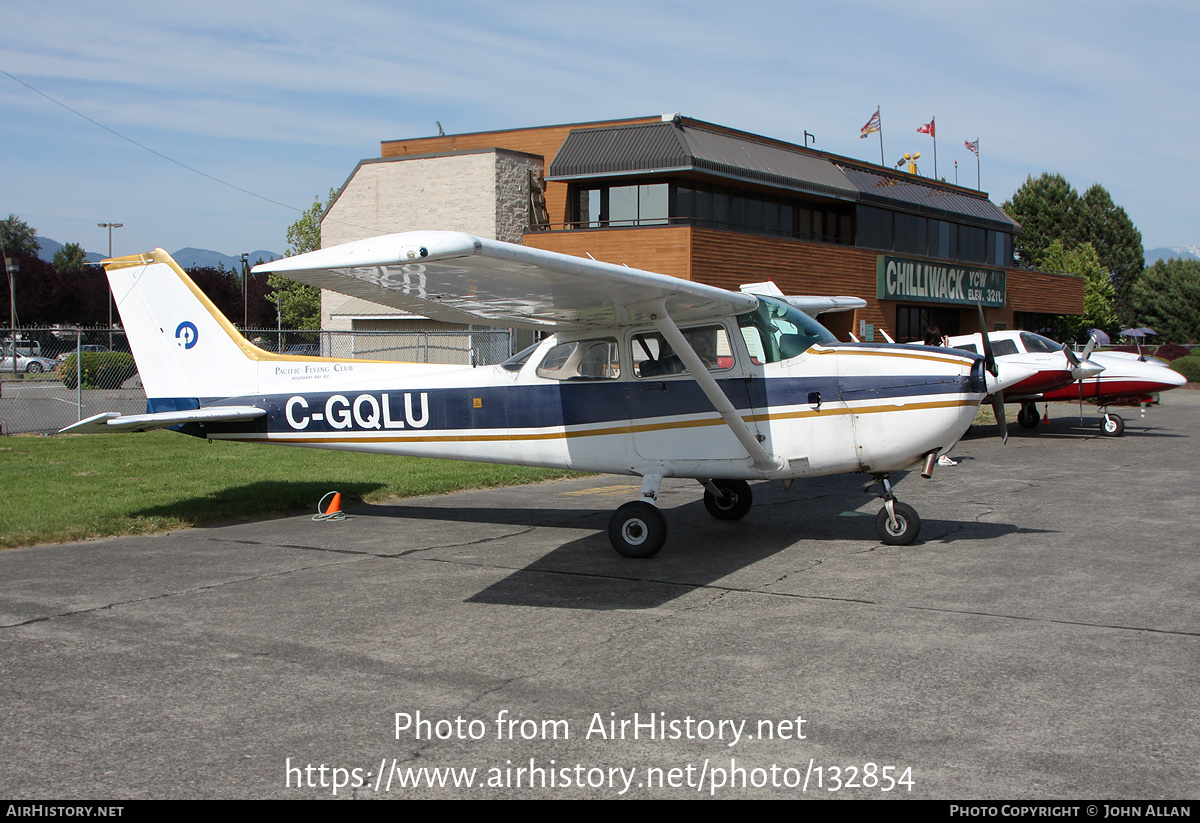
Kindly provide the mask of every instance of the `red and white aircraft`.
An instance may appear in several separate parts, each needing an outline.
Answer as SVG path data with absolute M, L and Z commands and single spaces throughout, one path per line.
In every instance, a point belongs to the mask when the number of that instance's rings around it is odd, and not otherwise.
M 439 320 L 540 329 L 554 334 L 502 364 L 479 368 L 280 355 L 260 350 L 241 336 L 163 250 L 104 262 L 148 397 L 146 415 L 98 414 L 63 431 L 133 431 L 164 428 L 213 439 L 576 469 L 641 477 L 641 499 L 621 506 L 610 519 L 608 534 L 618 553 L 649 558 L 666 542 L 666 520 L 655 504 L 664 477 L 692 477 L 704 485 L 706 509 L 717 519 L 738 520 L 751 509 L 751 482 L 854 472 L 872 475 L 885 503 L 875 521 L 882 542 L 905 545 L 916 538 L 921 520 L 913 508 L 894 499 L 889 474 L 919 467 L 928 476 L 939 453 L 949 449 L 971 425 L 980 401 L 1031 374 L 1018 366 L 990 375 L 983 356 L 950 349 L 841 342 L 786 298 L 729 291 L 677 278 L 452 232 L 408 232 L 351 243 L 255 267 Z
M 1024 365 L 1036 369 L 1036 374 L 1004 391 L 1006 402 L 1020 403 L 1022 407 L 1016 419 L 1023 428 L 1036 428 L 1041 420 L 1036 408 L 1036 402 L 1091 400 L 1103 408 L 1102 432 L 1109 436 L 1120 436 L 1124 430 L 1124 420 L 1107 408 L 1111 405 L 1144 405 L 1155 401 L 1151 395 L 1184 385 L 1187 379 L 1161 361 L 1127 352 L 1093 352 L 1094 341 L 1089 343 L 1082 356 L 1077 355 L 1067 346 L 1028 331 L 999 331 L 988 334 L 997 361 Z M 950 346 L 968 351 L 978 351 L 980 338 L 978 334 L 949 337 Z

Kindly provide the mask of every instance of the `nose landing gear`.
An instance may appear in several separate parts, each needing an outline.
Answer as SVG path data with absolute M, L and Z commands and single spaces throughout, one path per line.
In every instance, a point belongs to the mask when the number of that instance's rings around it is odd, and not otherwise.
M 908 545 L 915 541 L 919 533 L 921 525 L 920 517 L 912 506 L 898 501 L 892 491 L 889 476 L 885 474 L 878 476 L 864 487 L 864 491 L 873 494 L 884 499 L 884 506 L 877 515 L 875 524 L 877 535 L 881 542 L 888 545 Z M 876 485 L 880 485 L 880 490 L 873 490 Z

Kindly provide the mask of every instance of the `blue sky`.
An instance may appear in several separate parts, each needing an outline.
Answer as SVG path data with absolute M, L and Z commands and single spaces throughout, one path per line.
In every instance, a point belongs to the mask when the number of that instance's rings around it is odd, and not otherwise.
M 1200 243 L 1200 159 L 1194 149 L 1200 66 L 1193 53 L 1200 6 L 1191 2 L 952 2 L 948 0 L 809 2 L 469 2 L 208 2 L 201 4 L 6 0 L 0 69 L 134 141 L 259 198 L 183 169 L 82 119 L 0 74 L 0 217 L 15 212 L 46 236 L 107 253 L 107 235 L 97 222 L 124 222 L 114 235 L 115 254 L 195 246 L 232 254 L 259 249 L 284 250 L 286 227 L 318 196 L 343 182 L 360 159 L 379 156 L 379 141 L 436 134 L 436 121 L 456 133 L 674 112 L 802 144 L 807 129 L 819 149 L 879 162 L 879 140 L 858 138 L 859 128 L 881 105 L 887 163 L 920 150 L 922 173 L 933 174 L 933 142 L 915 129 L 937 116 L 938 175 L 974 186 L 975 161 L 962 142 L 980 139 L 983 189 L 1001 204 L 1031 175 L 1059 171 L 1081 191 L 1103 184 L 1141 230 L 1146 247 Z

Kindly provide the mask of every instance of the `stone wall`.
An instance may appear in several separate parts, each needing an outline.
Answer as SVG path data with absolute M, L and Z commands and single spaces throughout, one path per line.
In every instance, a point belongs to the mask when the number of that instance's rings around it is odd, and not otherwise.
M 327 247 L 389 233 L 419 230 L 441 230 L 462 231 L 481 237 L 519 243 L 530 222 L 529 172 L 542 173 L 542 161 L 539 157 L 511 151 L 488 149 L 433 156 L 364 161 L 359 165 L 322 221 L 322 247 Z M 379 319 L 406 315 L 398 310 L 325 290 L 322 294 L 322 328 L 351 329 L 355 319 L 373 318 L 372 326 L 377 328 Z

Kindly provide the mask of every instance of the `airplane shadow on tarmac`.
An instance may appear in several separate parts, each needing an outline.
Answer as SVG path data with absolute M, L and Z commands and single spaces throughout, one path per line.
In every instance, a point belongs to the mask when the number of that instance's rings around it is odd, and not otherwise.
M 1026 429 L 1009 420 L 1008 433 L 1010 438 L 1080 439 L 1085 438 L 1109 439 L 1100 431 L 1101 417 L 1085 417 L 1082 424 L 1077 416 L 1072 418 L 1065 417 L 1053 419 L 1046 423 L 1040 423 L 1035 429 Z M 1123 437 L 1158 437 L 1181 438 L 1187 435 L 1149 425 L 1149 421 L 1134 417 L 1125 417 L 1125 429 Z M 972 426 L 961 440 L 972 440 L 993 437 L 999 433 L 995 424 L 978 424 Z
M 451 509 L 400 504 L 372 507 L 372 513 L 412 520 L 417 519 L 590 529 L 595 531 L 558 546 L 466 600 L 474 603 L 596 610 L 655 608 L 697 588 L 709 586 L 764 559 L 785 552 L 796 552 L 795 564 L 803 568 L 839 555 L 879 550 L 874 528 L 875 506 L 867 512 L 854 511 L 868 498 L 861 491 L 862 480 L 856 475 L 797 481 L 789 492 L 776 483 L 753 483 L 756 502 L 749 515 L 737 522 L 717 521 L 710 517 L 699 499 L 671 507 L 668 498 L 663 507 L 670 533 L 665 549 L 652 558 L 640 561 L 621 557 L 610 546 L 606 531 L 611 510 L 528 508 L 500 510 L 464 507 Z M 890 551 L 921 551 L 924 544 L 989 539 L 1025 530 L 1011 524 L 925 520 L 922 529 L 923 540 Z M 494 543 L 498 560 L 511 540 Z
M 699 587 L 713 586 L 717 581 L 782 552 L 795 552 L 794 567 L 803 568 L 838 556 L 874 551 L 921 551 L 923 546 L 968 540 L 983 541 L 1029 530 L 1005 523 L 924 519 L 920 539 L 907 547 L 882 547 L 875 534 L 874 521 L 879 504 L 856 510 L 872 499 L 862 491 L 864 476 L 844 475 L 796 481 L 788 492 L 778 483 L 752 483 L 756 505 L 741 521 L 718 521 L 709 516 L 699 499 L 672 506 L 678 491 L 665 486 L 662 506 L 670 532 L 665 548 L 653 558 L 639 560 L 620 557 L 611 547 L 606 533 L 611 512 L 628 497 L 601 497 L 611 508 L 596 509 L 593 497 L 574 497 L 570 506 L 485 507 L 424 505 L 416 501 L 348 507 L 350 518 L 392 518 L 417 524 L 421 521 L 588 531 L 583 536 L 565 542 L 471 597 L 465 602 L 598 610 L 655 608 Z M 482 561 L 503 569 L 515 546 L 528 538 L 519 534 L 471 545 Z M 225 497 L 281 495 L 287 483 L 254 483 L 224 492 Z M 178 515 L 213 498 L 198 499 L 173 506 L 144 510 L 141 515 Z M 397 551 L 366 551 L 380 557 L 411 555 L 402 545 L 403 529 L 397 529 Z M 547 492 L 544 484 L 530 490 L 531 499 Z M 314 487 L 303 491 L 313 500 L 320 490 Z M 898 486 L 898 497 L 905 499 L 903 484 Z M 628 477 L 615 480 L 627 485 Z

